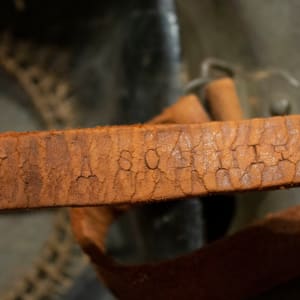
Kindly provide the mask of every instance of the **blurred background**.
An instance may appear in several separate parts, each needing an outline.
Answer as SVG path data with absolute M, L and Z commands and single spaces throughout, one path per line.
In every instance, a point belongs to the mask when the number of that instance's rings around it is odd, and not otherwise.
M 2 0 L 0 6 L 0 131 L 22 131 L 53 128 L 88 127 L 99 125 L 145 122 L 181 96 L 187 83 L 200 75 L 201 65 L 211 57 L 224 61 L 236 71 L 234 77 L 244 111 L 245 117 L 253 117 L 300 113 L 299 91 L 300 61 L 298 57 L 300 36 L 300 1 L 218 0 L 132 0 L 124 1 L 18 0 Z M 137 207 L 112 226 L 107 241 L 108 252 L 121 262 L 128 263 L 163 260 L 192 251 L 227 234 L 234 232 L 266 214 L 300 202 L 298 190 L 252 193 L 234 196 L 221 196 Z M 87 259 L 73 240 L 69 226 L 67 210 L 59 209 L 4 214 L 0 215 L 0 300 L 35 300 L 50 299 L 79 300 L 114 299 L 112 295 L 101 285 Z M 300 299 L 299 278 L 264 294 L 255 299 Z

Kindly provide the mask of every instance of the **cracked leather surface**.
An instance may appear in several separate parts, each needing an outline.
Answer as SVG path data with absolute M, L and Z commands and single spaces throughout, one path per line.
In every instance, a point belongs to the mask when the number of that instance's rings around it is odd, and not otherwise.
M 300 116 L 289 116 L 228 122 L 210 122 L 202 124 L 180 125 L 142 125 L 102 127 L 91 129 L 25 133 L 6 133 L 0 135 L 0 209 L 110 204 L 123 204 L 218 193 L 294 186 L 300 183 Z

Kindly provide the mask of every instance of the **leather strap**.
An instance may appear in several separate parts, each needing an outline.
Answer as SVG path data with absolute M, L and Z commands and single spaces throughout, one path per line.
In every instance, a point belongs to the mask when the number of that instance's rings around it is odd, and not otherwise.
M 243 114 L 242 110 L 235 86 L 235 82 L 230 78 L 220 78 L 222 79 L 215 80 L 207 84 L 205 88 L 208 104 L 210 108 L 211 113 L 215 120 L 223 121 L 234 120 L 243 120 Z
M 192 253 L 175 259 L 157 263 L 138 265 L 122 265 L 105 254 L 105 237 L 110 224 L 121 211 L 106 210 L 109 207 L 85 208 L 72 208 L 73 230 L 82 248 L 89 256 L 102 280 L 114 293 L 118 299 L 127 300 L 144 300 L 187 299 L 196 300 L 200 299 L 211 300 L 243 300 L 276 286 L 300 275 L 300 262 L 299 258 L 300 246 L 300 205 L 280 213 L 274 214 L 229 237 L 224 238 Z
M 290 116 L 232 122 L 211 122 L 198 125 L 145 125 L 104 127 L 100 128 L 28 133 L 9 133 L 0 135 L 0 209 L 32 208 L 36 207 L 114 204 L 124 204 L 209 194 L 295 186 L 300 183 L 299 154 L 300 116 Z

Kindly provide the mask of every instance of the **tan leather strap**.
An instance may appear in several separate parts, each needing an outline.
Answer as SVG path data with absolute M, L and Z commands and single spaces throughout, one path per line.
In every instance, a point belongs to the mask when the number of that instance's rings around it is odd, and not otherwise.
M 145 125 L 104 127 L 100 128 L 28 133 L 8 133 L 0 135 L 0 209 L 32 208 L 36 207 L 114 204 L 124 204 L 227 192 L 295 186 L 300 183 L 299 160 L 300 116 L 266 118 L 232 122 L 211 122 L 199 125 Z
M 235 86 L 235 82 L 230 78 L 220 78 L 222 79 L 215 80 L 209 83 L 205 88 L 208 104 L 210 108 L 212 115 L 215 120 L 220 120 L 224 121 L 231 120 L 243 120 L 243 114 L 239 99 L 237 93 Z
M 150 124 L 164 124 L 168 123 L 170 124 L 174 123 L 181 124 L 198 124 L 210 121 L 210 119 L 208 115 L 203 107 L 200 103 L 200 100 L 196 96 L 191 94 L 180 98 L 179 100 L 169 107 L 165 109 L 162 113 L 154 118 L 147 123 Z

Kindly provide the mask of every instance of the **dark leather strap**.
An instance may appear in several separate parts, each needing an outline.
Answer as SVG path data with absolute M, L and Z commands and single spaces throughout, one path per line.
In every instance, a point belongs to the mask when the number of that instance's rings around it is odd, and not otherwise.
M 106 233 L 111 223 L 121 211 L 115 210 L 107 210 L 107 207 L 89 208 L 72 208 L 73 229 L 78 240 L 83 249 L 89 256 L 103 282 L 116 294 L 118 299 L 127 300 L 153 299 L 162 300 L 168 299 L 243 300 L 276 286 L 300 275 L 300 205 L 280 213 L 274 214 L 231 236 L 210 244 L 199 250 L 179 258 L 159 263 L 126 266 L 118 263 L 105 254 L 104 245 Z

